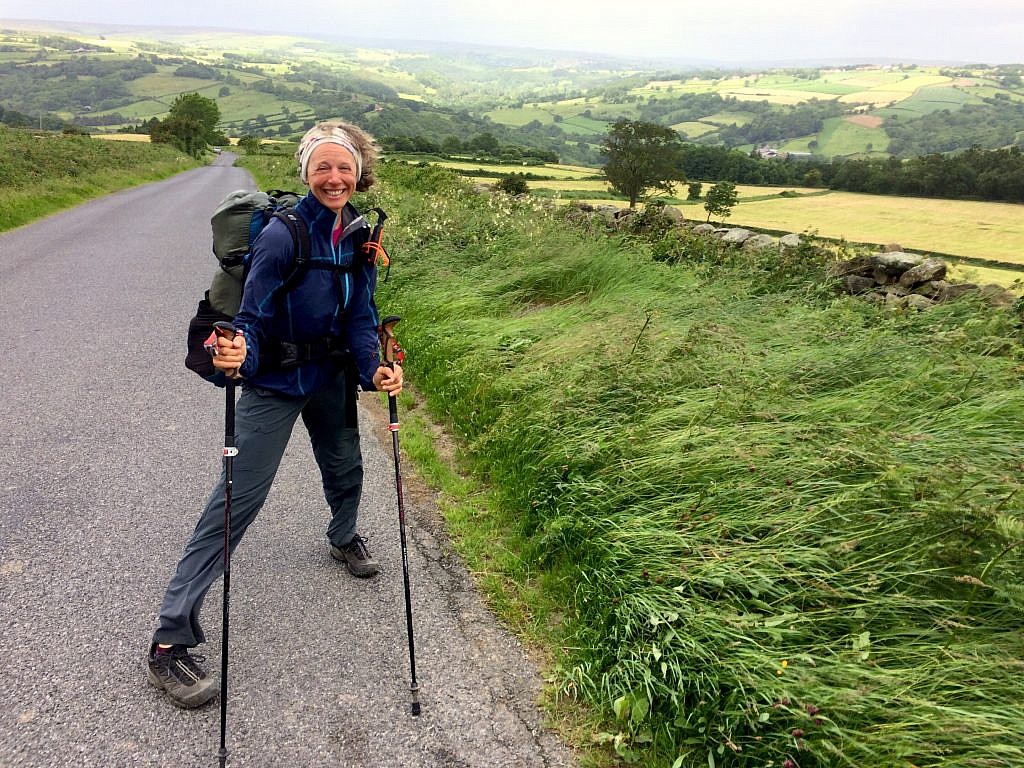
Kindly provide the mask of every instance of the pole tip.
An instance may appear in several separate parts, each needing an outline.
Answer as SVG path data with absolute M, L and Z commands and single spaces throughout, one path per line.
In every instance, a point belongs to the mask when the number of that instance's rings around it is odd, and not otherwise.
M 411 707 L 411 712 L 413 716 L 419 716 L 421 712 L 420 706 L 420 702 L 412 702 Z

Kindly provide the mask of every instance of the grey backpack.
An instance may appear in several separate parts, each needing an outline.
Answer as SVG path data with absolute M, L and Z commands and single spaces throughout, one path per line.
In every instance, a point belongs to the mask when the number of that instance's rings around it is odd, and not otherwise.
M 273 217 L 280 219 L 288 229 L 293 239 L 294 268 L 278 291 L 285 292 L 291 289 L 308 269 L 310 248 L 308 229 L 304 220 L 292 210 L 300 198 L 298 194 L 277 190 L 263 191 L 236 190 L 225 197 L 215 210 L 211 218 L 213 234 L 213 251 L 219 263 L 210 286 L 199 303 L 196 315 L 190 320 L 185 365 L 208 381 L 222 386 L 225 378 L 214 366 L 205 345 L 216 322 L 231 322 L 239 310 L 245 278 L 248 271 L 252 243 Z

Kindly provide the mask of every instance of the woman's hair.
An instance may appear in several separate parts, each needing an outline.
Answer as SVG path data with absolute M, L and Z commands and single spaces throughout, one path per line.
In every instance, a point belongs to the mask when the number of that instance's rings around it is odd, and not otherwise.
M 379 154 L 379 149 L 373 137 L 355 125 L 336 121 L 325 121 L 317 124 L 306 132 L 300 141 L 295 157 L 299 164 L 302 181 L 306 183 L 305 169 L 314 148 L 325 142 L 336 143 L 354 152 L 359 174 L 355 191 L 367 191 L 375 182 L 374 167 Z

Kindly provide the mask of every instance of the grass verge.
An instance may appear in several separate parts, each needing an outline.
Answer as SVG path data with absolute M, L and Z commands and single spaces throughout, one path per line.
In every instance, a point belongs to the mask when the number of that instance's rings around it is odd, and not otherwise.
M 644 238 L 582 229 L 532 203 L 470 193 L 449 171 L 388 165 L 366 200 L 391 212 L 392 276 L 378 288 L 378 305 L 403 317 L 402 337 L 429 419 L 444 424 L 485 504 L 464 489 L 448 514 L 460 550 L 508 623 L 549 650 L 549 694 L 560 712 L 588 712 L 590 734 L 612 760 L 645 766 L 924 767 L 975 765 L 1015 767 L 1024 761 L 1022 614 L 1024 610 L 1024 521 L 1019 488 L 1024 447 L 1021 320 L 1017 313 L 966 300 L 919 313 L 894 312 L 834 293 L 823 278 L 827 255 L 812 244 L 794 252 L 749 254 L 703 238 L 680 243 L 672 263 L 657 262 Z
M 9 230 L 96 197 L 129 187 L 165 178 L 198 165 L 194 159 L 169 146 L 144 143 L 97 141 L 81 136 L 69 136 L 53 133 L 12 129 L 0 126 L 0 231 Z

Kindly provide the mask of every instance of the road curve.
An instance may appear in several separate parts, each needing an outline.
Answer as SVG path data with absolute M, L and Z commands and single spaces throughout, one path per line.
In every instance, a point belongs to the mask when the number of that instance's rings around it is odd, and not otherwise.
M 160 598 L 219 468 L 223 429 L 223 394 L 183 368 L 185 328 L 214 269 L 208 218 L 224 193 L 253 183 L 225 152 L 216 164 L 105 197 L 0 236 L 0 649 L 4 662 L 0 727 L 0 768 L 215 766 L 219 741 L 219 708 L 179 711 L 146 682 L 142 664 Z M 363 395 L 360 405 L 366 477 L 360 527 L 385 571 L 370 582 L 356 581 L 329 558 L 324 535 L 328 513 L 304 429 L 297 427 L 268 501 L 232 560 L 228 765 L 237 768 L 541 767 L 572 766 L 571 754 L 544 728 L 534 702 L 539 686 L 537 673 L 516 640 L 500 629 L 481 603 L 462 564 L 451 554 L 427 504 L 410 508 L 410 558 L 422 716 L 409 715 L 409 674 L 391 442 L 370 395 Z M 209 669 L 220 669 L 220 581 L 204 610 Z

